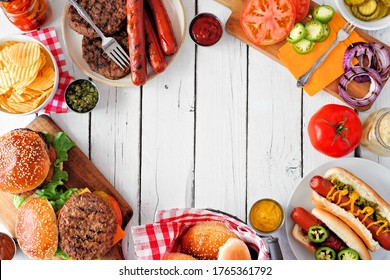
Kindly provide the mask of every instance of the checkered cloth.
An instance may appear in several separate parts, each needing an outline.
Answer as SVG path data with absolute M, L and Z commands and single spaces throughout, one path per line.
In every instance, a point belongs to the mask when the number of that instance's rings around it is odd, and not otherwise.
M 51 102 L 43 109 L 44 113 L 64 113 L 68 111 L 67 105 L 66 105 L 64 97 L 65 90 L 67 86 L 70 82 L 74 80 L 74 77 L 69 75 L 67 68 L 66 61 L 54 27 L 51 27 L 27 33 L 25 35 L 32 37 L 43 43 L 51 52 L 56 60 L 59 71 L 59 82 L 57 91 L 54 96 Z
M 189 228 L 198 222 L 209 221 L 222 221 L 230 229 L 242 240 L 248 245 L 258 252 L 258 259 L 263 260 L 270 259 L 269 253 L 263 240 L 256 234 L 254 230 L 247 225 L 235 219 L 222 214 L 207 210 L 190 208 L 162 210 L 156 214 L 155 223 L 132 227 L 131 230 L 135 250 L 135 254 L 139 260 L 161 260 L 163 256 L 166 252 L 181 252 L 179 239 Z

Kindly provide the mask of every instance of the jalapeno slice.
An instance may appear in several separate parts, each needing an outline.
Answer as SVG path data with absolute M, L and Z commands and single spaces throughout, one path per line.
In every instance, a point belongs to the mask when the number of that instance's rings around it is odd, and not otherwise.
M 337 255 L 338 260 L 359 260 L 359 256 L 357 252 L 354 249 L 348 248 L 341 250 Z
M 326 229 L 323 226 L 319 225 L 313 225 L 315 226 L 311 226 L 308 231 L 308 236 L 310 240 L 311 241 L 315 243 L 321 243 L 325 241 L 328 237 L 328 233 Z
M 312 51 L 315 45 L 315 43 L 311 41 L 304 39 L 302 39 L 296 43 L 293 43 L 292 46 L 295 51 L 300 54 L 306 54 Z
M 327 23 L 328 22 L 333 18 L 334 14 L 334 10 L 331 6 L 327 5 L 323 5 L 321 6 L 317 6 L 313 11 L 313 17 L 317 20 L 323 23 Z
M 320 40 L 322 37 L 324 32 L 324 28 L 321 22 L 316 20 L 311 20 L 313 21 L 310 21 L 305 24 L 306 31 L 307 33 L 305 39 L 309 40 L 314 42 Z
M 336 258 L 336 252 L 332 248 L 325 246 L 323 247 L 319 247 L 315 252 L 315 256 L 316 260 L 335 260 Z
M 294 43 L 298 42 L 306 36 L 306 30 L 304 25 L 300 23 L 295 23 L 295 24 L 289 35 L 286 39 L 289 42 Z

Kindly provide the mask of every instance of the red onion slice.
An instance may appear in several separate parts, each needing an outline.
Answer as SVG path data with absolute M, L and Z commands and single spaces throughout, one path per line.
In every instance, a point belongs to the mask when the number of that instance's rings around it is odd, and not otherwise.
M 340 95 L 345 102 L 352 106 L 361 107 L 366 106 L 374 102 L 379 95 L 382 89 L 382 79 L 378 72 L 371 68 L 365 67 L 352 67 L 349 71 L 345 72 L 341 78 L 338 86 L 338 90 Z M 368 92 L 365 97 L 361 98 L 356 98 L 349 95 L 347 91 L 349 83 L 354 80 L 358 77 L 362 77 L 363 76 L 368 76 L 371 82 L 370 88 Z
M 343 67 L 345 72 L 349 71 L 353 67 L 359 66 L 362 67 L 368 67 L 373 68 L 374 63 L 375 59 L 374 53 L 369 44 L 364 42 L 358 42 L 350 44 L 346 50 L 343 59 Z M 356 78 L 356 82 L 360 83 L 369 81 L 369 77 L 365 76 L 361 76 Z M 358 61 L 358 65 L 353 65 L 352 60 L 356 57 Z M 364 66 L 365 58 L 367 58 L 366 64 Z
M 370 43 L 370 45 L 374 52 L 377 61 L 376 64 L 377 64 L 374 68 L 381 76 L 383 81 L 387 80 L 389 78 L 390 66 L 390 56 L 388 50 L 381 44 L 377 42 Z

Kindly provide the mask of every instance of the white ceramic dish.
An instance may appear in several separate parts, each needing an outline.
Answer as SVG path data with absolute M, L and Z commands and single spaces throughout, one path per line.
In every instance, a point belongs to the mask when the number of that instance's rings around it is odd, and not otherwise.
M 4 43 L 9 41 L 28 42 L 36 42 L 40 44 L 42 48 L 45 52 L 46 58 L 46 65 L 51 66 L 54 68 L 55 72 L 55 77 L 53 89 L 52 91 L 45 101 L 38 107 L 30 112 L 22 113 L 16 114 L 18 113 L 12 113 L 4 111 L 0 108 L 0 112 L 4 114 L 12 115 L 17 116 L 22 116 L 31 114 L 39 112 L 41 110 L 51 101 L 57 90 L 59 81 L 59 72 L 57 64 L 54 57 L 47 47 L 44 45 L 39 41 L 29 36 L 23 35 L 10 35 L 12 36 L 8 36 L 0 38 L 0 45 L 4 44 Z
M 315 169 L 306 175 L 299 183 L 294 190 L 289 200 L 286 212 L 286 231 L 289 243 L 294 254 L 298 260 L 314 260 L 314 256 L 309 252 L 294 239 L 291 234 L 291 231 L 294 224 L 290 216 L 292 210 L 296 207 L 302 207 L 310 211 L 314 208 L 310 198 L 311 193 L 311 189 L 309 185 L 311 178 L 316 175 L 322 176 L 329 167 L 339 166 L 353 173 L 374 188 L 386 201 L 390 201 L 390 188 L 388 187 L 390 184 L 390 170 L 375 162 L 364 159 L 356 158 L 342 158 L 327 163 Z M 373 259 L 381 260 L 390 259 L 390 251 L 387 251 L 381 248 L 377 251 L 370 253 Z
M 375 20 L 371 21 L 363 21 L 356 18 L 355 18 L 351 12 L 349 7 L 344 2 L 344 0 L 335 0 L 335 3 L 337 8 L 342 16 L 347 20 L 355 20 L 356 24 L 357 27 L 364 30 L 378 30 L 390 27 L 390 15 L 388 15 L 380 19 Z
M 70 4 L 65 5 L 62 21 L 62 30 L 65 47 L 73 61 L 81 71 L 95 81 L 98 81 L 108 85 L 120 87 L 125 87 L 134 86 L 129 75 L 117 80 L 110 80 L 99 74 L 92 71 L 82 57 L 82 40 L 83 36 L 71 29 L 68 24 L 67 18 L 67 14 Z M 173 55 L 166 57 L 167 61 L 167 69 L 179 51 L 185 36 L 186 22 L 184 9 L 181 0 L 162 0 L 165 6 L 173 27 L 178 46 L 177 52 Z M 157 74 L 153 72 L 148 65 L 148 79 L 149 81 L 157 76 Z M 165 73 L 163 72 L 159 74 Z

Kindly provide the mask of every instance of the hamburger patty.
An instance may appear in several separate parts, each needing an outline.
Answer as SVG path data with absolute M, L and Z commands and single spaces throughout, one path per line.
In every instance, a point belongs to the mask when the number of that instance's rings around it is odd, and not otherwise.
M 129 66 L 124 69 L 120 67 L 111 59 L 106 55 L 101 47 L 101 38 L 89 38 L 84 36 L 82 42 L 82 50 L 83 58 L 89 66 L 91 70 L 109 79 L 115 80 L 123 77 L 130 73 L 130 69 Z M 111 36 L 116 39 L 126 52 L 128 52 L 128 37 L 126 31 L 121 31 L 118 33 Z
M 65 204 L 61 210 L 58 217 L 59 239 L 59 246 L 71 259 L 92 260 L 103 256 L 108 252 L 112 246 L 117 227 L 117 222 L 115 214 L 108 204 L 98 195 L 91 193 L 83 193 L 69 199 Z
M 119 31 L 121 27 L 125 25 L 126 21 L 126 0 L 102 1 L 104 0 L 77 0 L 77 2 L 87 13 L 100 30 L 106 35 L 111 35 Z M 81 17 L 73 6 L 70 6 L 68 13 L 68 23 L 71 28 L 77 32 L 83 35 L 90 37 L 97 37 L 98 35 L 88 23 Z

